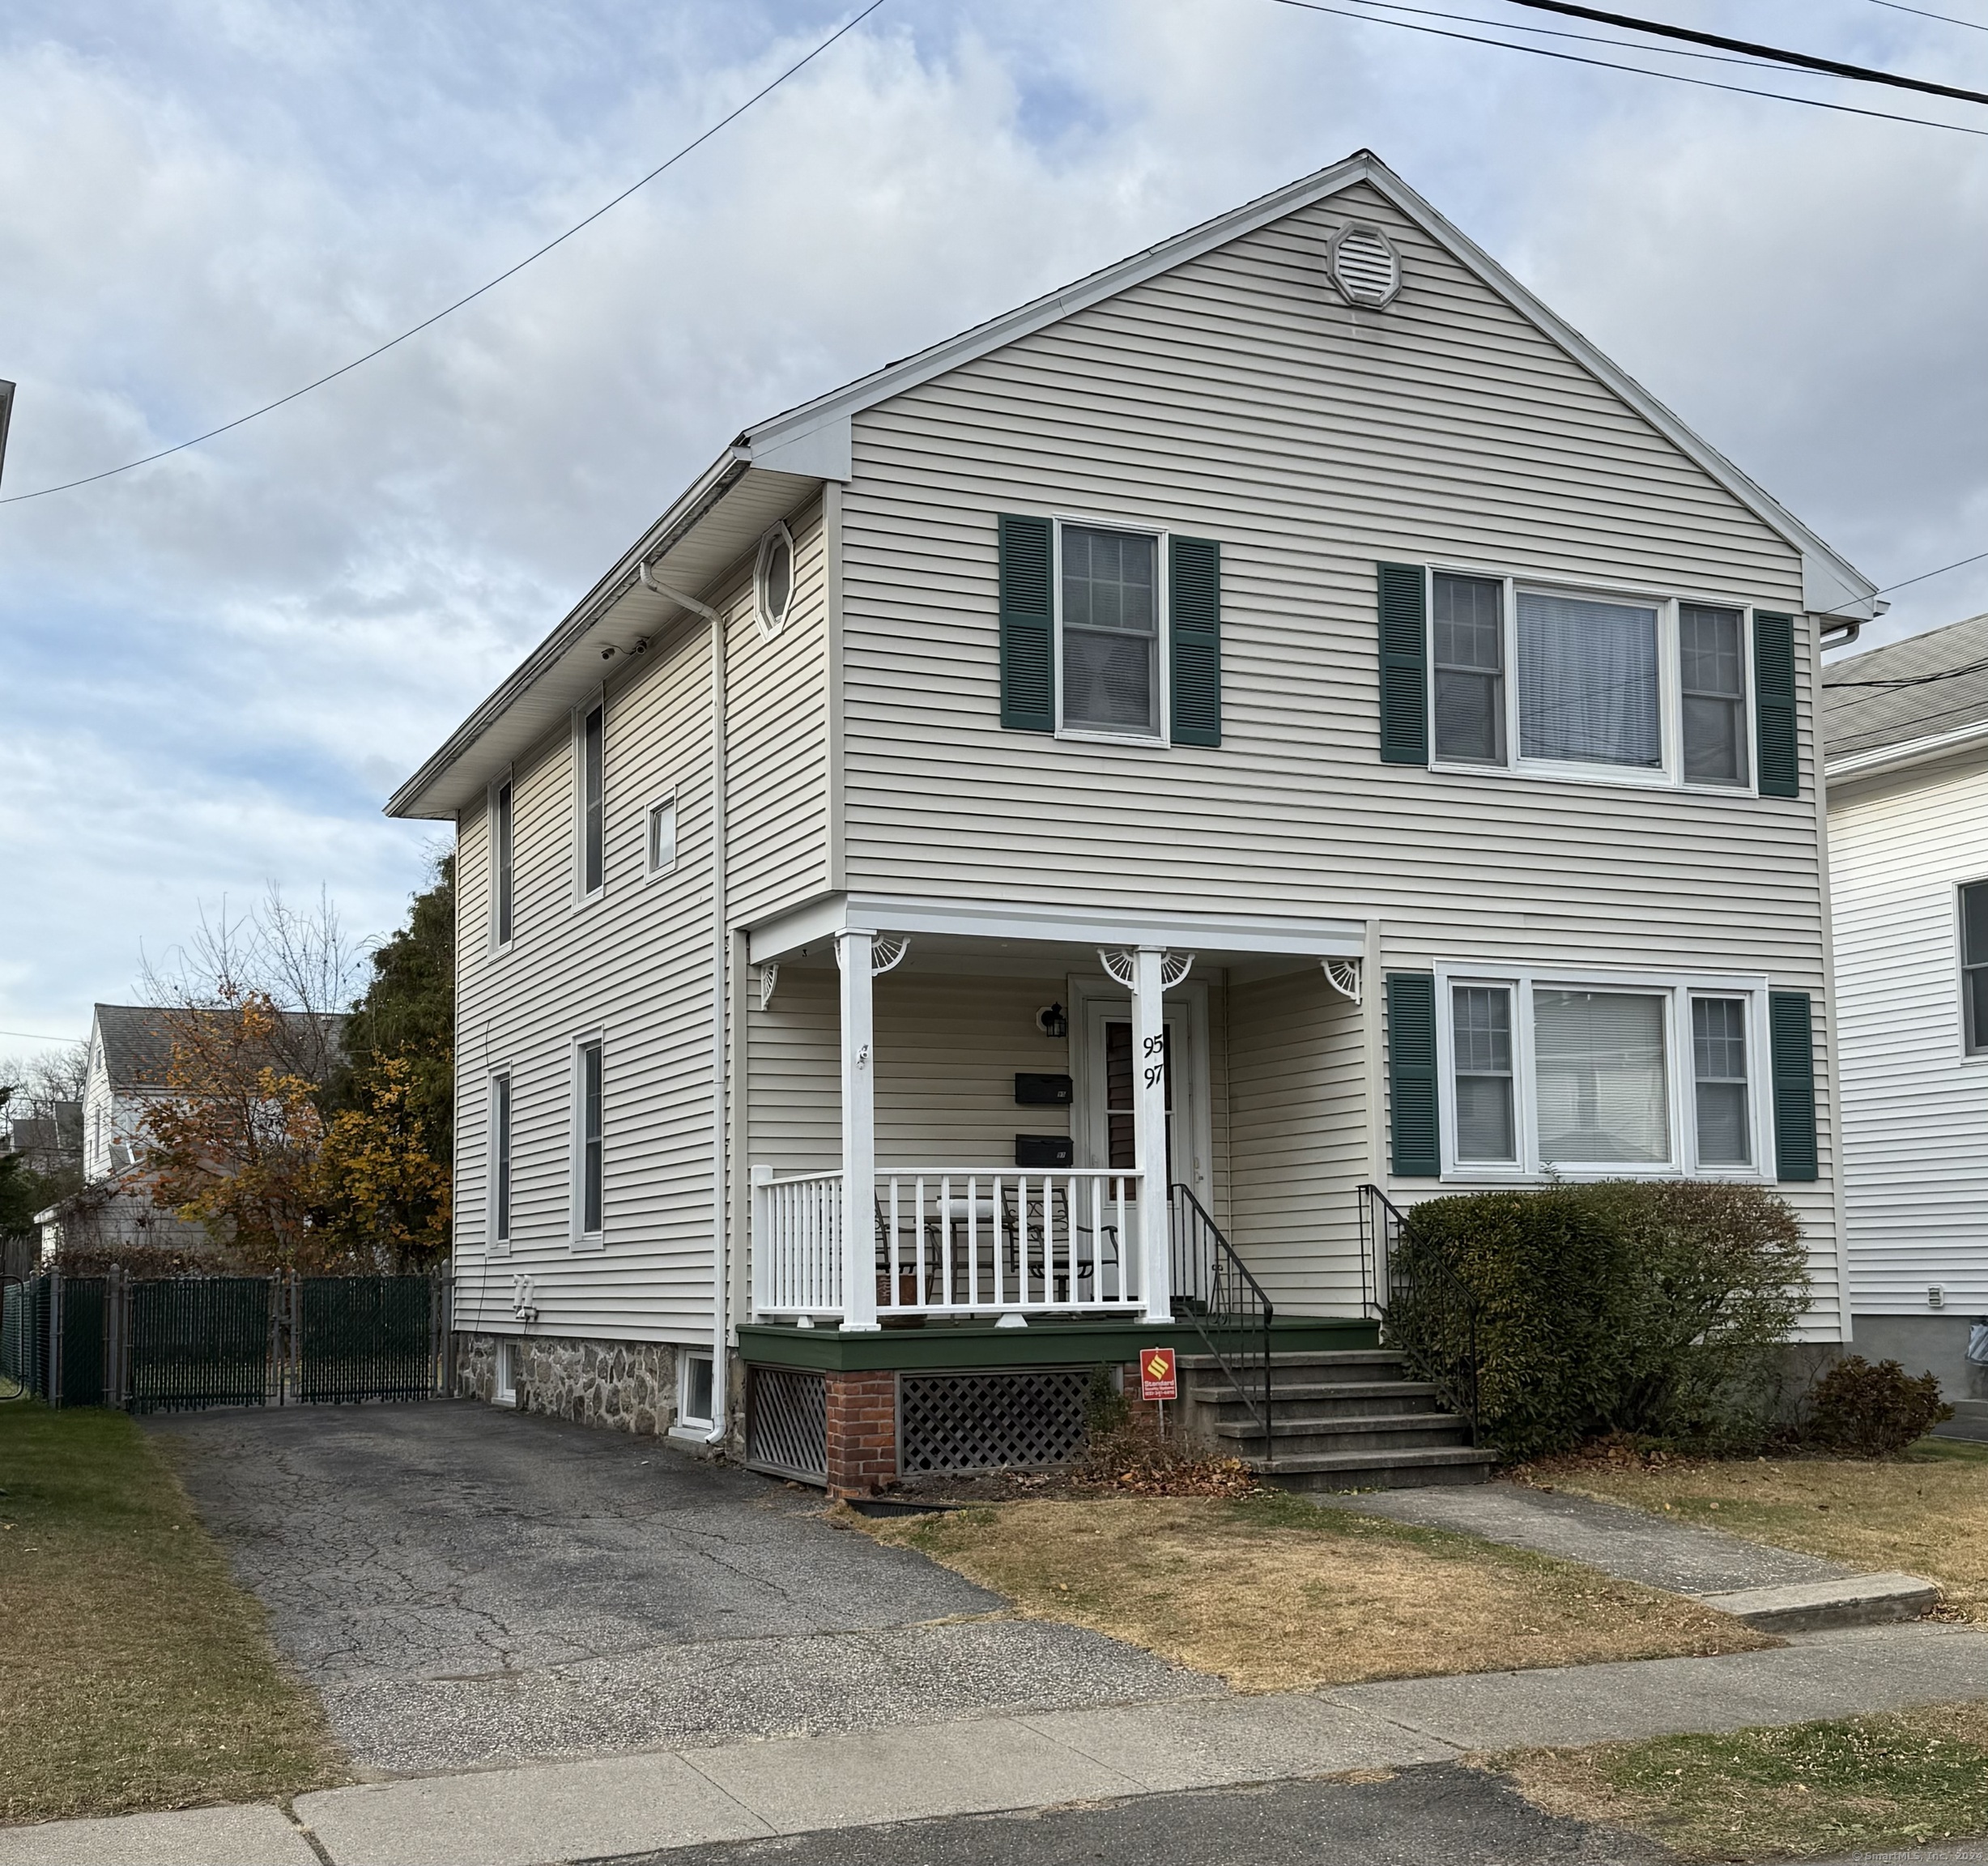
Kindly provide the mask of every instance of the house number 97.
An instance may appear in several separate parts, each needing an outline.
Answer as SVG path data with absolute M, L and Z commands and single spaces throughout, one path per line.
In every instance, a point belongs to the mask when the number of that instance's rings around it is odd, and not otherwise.
M 1143 1042 L 1144 1054 L 1160 1059 L 1148 1064 L 1144 1070 L 1144 1083 L 1148 1088 L 1156 1087 L 1160 1083 L 1164 1073 L 1165 1038 L 1164 1033 L 1148 1037 Z

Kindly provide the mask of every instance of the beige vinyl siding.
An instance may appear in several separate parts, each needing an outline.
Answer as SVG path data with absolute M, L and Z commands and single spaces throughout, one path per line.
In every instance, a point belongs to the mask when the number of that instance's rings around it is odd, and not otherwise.
M 1965 1056 L 1961 1017 L 1956 895 L 1960 884 L 1988 879 L 1988 770 L 1977 766 L 1867 784 L 1832 797 L 1830 841 L 1841 1016 L 1841 1092 L 1847 1157 L 1844 1194 L 1854 1313 L 1927 1315 L 1926 1286 L 1945 1284 L 1945 1314 L 1988 1312 L 1988 1055 Z
M 710 645 L 707 624 L 684 619 L 644 652 L 615 662 L 606 689 L 604 831 L 607 886 L 598 901 L 580 901 L 573 734 L 561 727 L 517 764 L 513 774 L 514 941 L 504 952 L 492 951 L 487 812 L 469 813 L 459 829 L 457 1267 L 462 1325 L 509 1327 L 511 1276 L 530 1275 L 541 1332 L 619 1339 L 695 1340 L 708 1337 L 711 1310 L 712 994 Z M 822 890 L 827 873 L 826 593 L 819 501 L 790 520 L 796 545 L 796 593 L 784 628 L 769 642 L 755 625 L 751 558 L 735 566 L 709 596 L 726 619 L 728 663 L 728 886 L 734 920 L 772 911 Z M 576 1250 L 570 1243 L 573 1042 L 594 1029 L 604 1040 L 605 1246 Z M 513 1238 L 510 1252 L 486 1262 L 488 1074 L 508 1066 L 513 1076 Z M 672 792 L 677 802 L 677 862 L 665 876 L 646 874 L 649 807 Z
M 466 824 L 462 877 L 464 943 L 458 986 L 458 1151 L 464 1169 L 458 1210 L 458 1314 L 508 1325 L 511 1275 L 530 1274 L 544 1333 L 689 1340 L 709 1327 L 710 1247 L 709 641 L 701 628 L 665 645 L 608 692 L 605 734 L 605 891 L 589 904 L 577 901 L 573 750 L 570 733 L 549 739 L 514 771 L 514 942 L 501 954 L 489 949 L 487 835 L 481 824 Z M 598 1250 L 571 1247 L 573 1039 L 597 1029 L 603 1040 L 605 1245 Z M 513 1237 L 510 1254 L 485 1266 L 487 1075 L 507 1067 L 513 1076 Z M 645 878 L 646 806 L 673 786 L 679 799 L 678 865 L 672 875 Z
M 1822 1182 L 1789 1191 L 1807 1226 L 1819 1300 L 1811 1327 L 1834 1332 L 1837 1302 L 1820 844 L 1815 806 L 1812 628 L 1796 626 L 1804 796 L 1797 801 L 1492 773 L 1444 774 L 1378 762 L 1376 561 L 1443 563 L 1801 611 L 1799 552 L 1377 195 L 1364 190 L 1301 212 L 858 415 L 854 477 L 842 496 L 846 867 L 851 888 L 1002 900 L 1306 913 L 1377 920 L 1384 969 L 1495 961 L 1692 973 L 1745 972 L 1815 997 Z M 999 728 L 995 520 L 1011 510 L 1155 523 L 1222 543 L 1223 746 L 1219 749 L 1101 744 Z M 1388 311 L 1354 313 L 1324 283 L 1326 238 L 1352 215 L 1383 223 L 1405 255 L 1407 286 Z M 1337 1214 L 1316 1221 L 1320 1253 L 1340 1253 Z
M 794 594 L 785 627 L 771 642 L 762 639 L 751 619 L 751 563 L 722 605 L 730 620 L 728 758 L 729 908 L 732 920 L 745 924 L 826 890 L 828 884 L 828 604 L 822 504 L 819 500 L 789 521 L 794 542 Z
M 1314 969 L 1231 986 L 1228 1059 L 1232 1101 L 1230 1126 L 1230 1238 L 1282 1314 L 1357 1314 L 1362 1302 L 1356 1189 L 1367 1177 L 1365 1054 L 1360 1010 L 1333 992 L 1319 971 Z

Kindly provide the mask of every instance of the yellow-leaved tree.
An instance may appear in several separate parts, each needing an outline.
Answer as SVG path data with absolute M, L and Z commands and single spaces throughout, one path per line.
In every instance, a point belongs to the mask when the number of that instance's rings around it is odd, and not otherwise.
M 343 1109 L 331 1118 L 317 1153 L 314 1219 L 323 1246 L 355 1260 L 372 1255 L 381 1270 L 415 1271 L 431 1267 L 447 1258 L 450 1238 L 450 1173 L 434 1156 L 419 1108 L 416 1061 L 407 1055 L 380 1055 L 357 1086 L 362 1105 Z

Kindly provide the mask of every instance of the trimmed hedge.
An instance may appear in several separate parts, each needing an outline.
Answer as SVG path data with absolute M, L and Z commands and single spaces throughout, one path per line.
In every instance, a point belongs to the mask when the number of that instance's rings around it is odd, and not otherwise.
M 1442 1299 L 1445 1267 L 1475 1302 L 1479 1426 L 1484 1437 L 1513 1458 L 1535 1457 L 1616 1432 L 1675 1440 L 1738 1440 L 1760 1434 L 1778 1372 L 1779 1349 L 1808 1302 L 1808 1278 L 1798 1221 L 1783 1201 L 1764 1187 L 1711 1182 L 1614 1181 L 1439 1198 L 1415 1206 L 1397 1248 L 1397 1264 L 1424 1293 L 1390 1306 L 1387 1335 L 1419 1375 L 1454 1391 L 1464 1343 L 1455 1305 Z

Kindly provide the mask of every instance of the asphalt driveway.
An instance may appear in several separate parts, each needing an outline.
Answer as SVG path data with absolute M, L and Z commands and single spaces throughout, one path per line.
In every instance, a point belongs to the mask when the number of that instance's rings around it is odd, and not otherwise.
M 323 1698 L 335 1728 L 361 1770 L 393 1773 L 909 1723 L 985 1710 L 1067 1707 L 1218 1692 L 1219 1684 L 1081 1629 L 1006 1618 L 1001 1599 L 905 1550 L 888 1549 L 825 1520 L 818 1494 L 704 1461 L 675 1446 L 459 1402 L 165 1415 L 150 1422 L 177 1459 L 201 1515 L 228 1548 L 237 1574 L 268 1606 L 278 1643 Z

